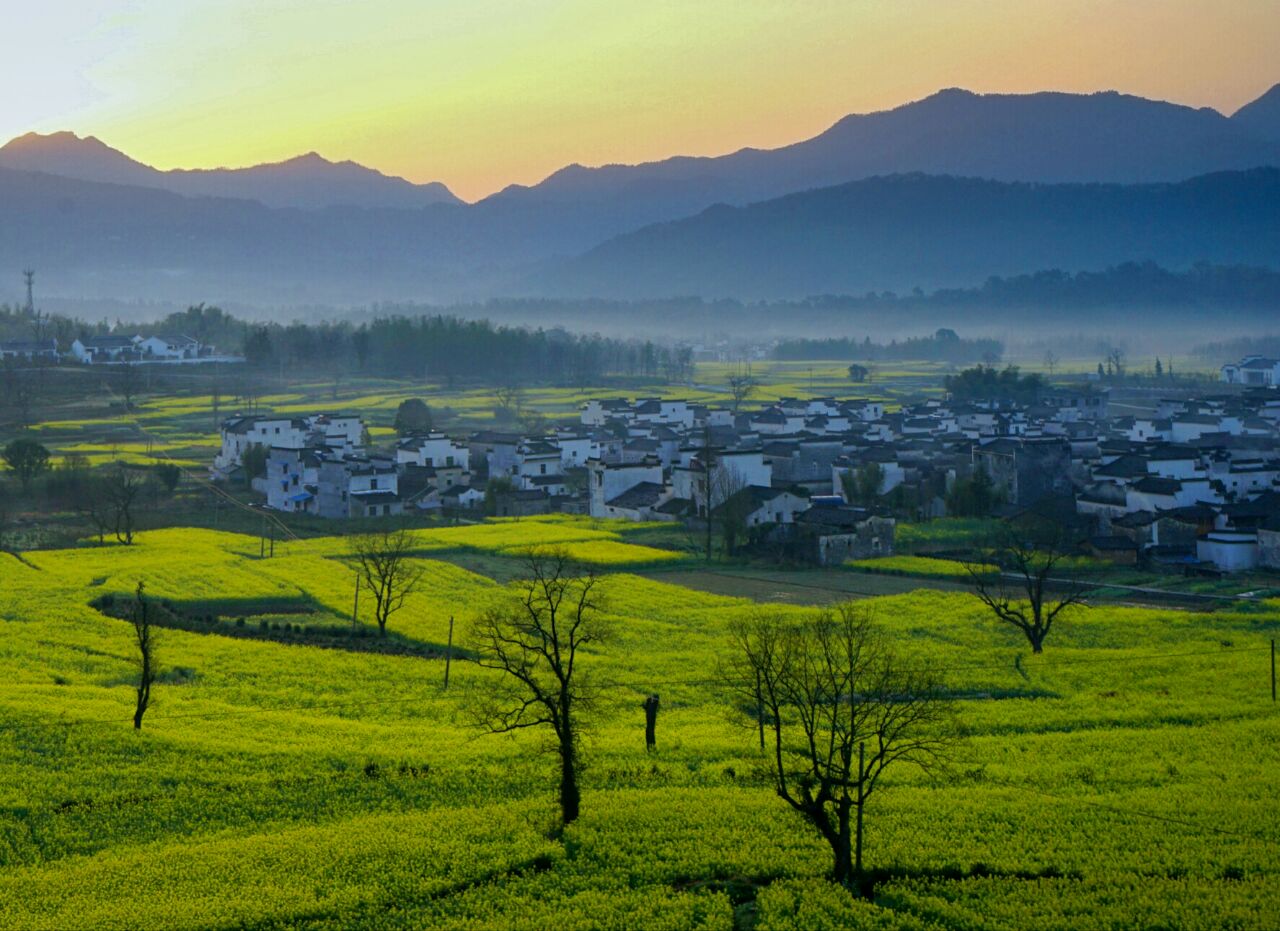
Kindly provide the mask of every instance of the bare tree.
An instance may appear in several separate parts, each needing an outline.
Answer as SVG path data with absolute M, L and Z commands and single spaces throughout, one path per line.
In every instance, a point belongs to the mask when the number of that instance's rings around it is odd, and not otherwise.
M 356 562 L 357 573 L 375 600 L 375 619 L 381 636 L 385 636 L 388 620 L 392 614 L 402 608 L 407 596 L 416 591 L 421 580 L 424 570 L 410 562 L 413 543 L 411 534 L 405 529 L 394 530 L 387 528 L 380 531 L 354 536 L 349 540 L 349 549 Z
M 1044 352 L 1043 361 L 1050 377 L 1052 377 L 1059 361 L 1059 357 L 1051 348 Z
M 31 427 L 34 421 L 33 410 L 37 398 L 39 382 L 34 374 L 30 371 L 19 368 L 19 363 L 15 360 L 6 364 L 4 373 L 2 398 L 6 408 L 12 410 L 16 424 L 23 429 Z
M 479 666 L 501 674 L 484 682 L 483 691 L 473 710 L 476 724 L 490 733 L 507 733 L 530 728 L 546 728 L 554 735 L 559 764 L 559 802 L 561 821 L 566 826 L 579 817 L 581 712 L 589 708 L 594 694 L 588 675 L 579 666 L 580 654 L 606 636 L 595 575 L 577 573 L 564 549 L 531 549 L 526 562 L 528 577 L 518 584 L 518 594 L 507 604 L 487 609 L 473 625 L 470 638 L 473 661 Z
M 518 417 L 524 405 L 524 393 L 522 388 L 514 384 L 507 384 L 497 388 L 495 394 L 499 415 L 506 419 L 514 419 Z
M 1076 605 L 1088 607 L 1084 599 L 1085 589 L 1063 563 L 1067 555 L 1061 544 L 1061 534 L 1046 535 L 1037 543 L 1029 533 L 1008 527 L 993 543 L 983 549 L 994 563 L 970 562 L 965 564 L 975 596 L 1001 621 L 1021 631 L 1031 645 L 1033 653 L 1039 654 L 1056 621 L 1065 610 Z
M 142 375 L 140 364 L 130 359 L 123 359 L 118 365 L 117 385 L 124 402 L 125 412 L 133 411 L 134 401 L 141 388 Z
M 710 519 L 719 530 L 726 552 L 732 555 L 735 551 L 739 541 L 748 535 L 748 519 L 753 509 L 753 500 L 746 492 L 748 485 L 739 471 L 723 464 L 714 468 L 711 473 Z
M 133 534 L 137 527 L 136 507 L 146 485 L 146 475 L 120 462 L 116 462 L 106 473 L 99 487 L 102 498 L 100 507 L 103 514 L 108 518 L 117 543 L 122 543 L 127 547 L 133 545 Z
M 131 617 L 135 642 L 138 652 L 137 663 L 139 670 L 139 677 L 136 689 L 136 703 L 133 719 L 134 729 L 141 730 L 143 717 L 151 702 L 151 689 L 156 677 L 157 665 L 155 656 L 157 635 L 156 626 L 152 623 L 151 610 L 144 596 L 144 583 L 138 582 Z
M 727 380 L 727 384 L 732 400 L 734 413 L 738 412 L 742 404 L 753 395 L 759 386 L 759 382 L 748 371 L 730 375 Z
M 912 763 L 928 772 L 942 764 L 949 742 L 950 703 L 930 674 L 899 661 L 865 609 L 847 603 L 802 620 L 760 614 L 735 622 L 730 629 L 735 651 L 726 669 L 726 680 L 739 705 L 768 738 L 769 763 L 776 793 L 811 825 L 831 847 L 834 880 L 855 891 L 863 875 L 864 811 L 884 772 L 895 763 Z

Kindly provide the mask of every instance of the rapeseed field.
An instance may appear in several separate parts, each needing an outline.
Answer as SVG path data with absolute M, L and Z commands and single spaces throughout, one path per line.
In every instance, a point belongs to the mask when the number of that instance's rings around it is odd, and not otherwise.
M 746 600 L 697 592 L 626 572 L 657 557 L 610 523 L 558 518 L 415 531 L 414 565 L 423 570 L 421 585 L 389 623 L 390 634 L 419 653 L 379 653 L 309 641 L 304 627 L 351 629 L 355 576 L 343 538 L 276 543 L 275 556 L 262 557 L 258 538 L 188 528 L 141 533 L 135 546 L 92 546 L 0 556 L 0 928 L 250 927 L 383 928 L 860 928 L 1271 927 L 1280 904 L 1280 718 L 1269 688 L 1269 644 L 1280 626 L 1280 603 L 1250 603 L 1205 613 L 1106 605 L 1065 616 L 1038 657 L 964 592 L 924 591 L 865 602 L 897 646 L 937 670 L 956 699 L 961 740 L 945 773 L 890 770 L 868 809 L 868 864 L 877 877 L 875 901 L 857 901 L 824 878 L 831 863 L 823 843 L 771 793 L 753 729 L 742 727 L 716 683 L 732 620 L 760 608 Z M 553 544 L 596 566 L 611 636 L 581 659 L 603 692 L 587 723 L 582 817 L 554 841 L 555 767 L 540 734 L 481 736 L 467 714 L 487 674 L 464 661 L 469 623 L 503 594 L 503 584 L 447 561 L 459 550 L 517 562 L 522 547 Z M 191 621 L 161 631 L 155 702 L 141 731 L 132 730 L 132 631 L 93 605 L 130 597 L 141 581 L 149 598 Z M 646 753 L 641 702 L 650 693 L 661 694 L 656 751 Z M 451 618 L 456 630 L 449 689 L 442 687 Z M 358 608 L 355 629 L 369 633 L 368 603 Z

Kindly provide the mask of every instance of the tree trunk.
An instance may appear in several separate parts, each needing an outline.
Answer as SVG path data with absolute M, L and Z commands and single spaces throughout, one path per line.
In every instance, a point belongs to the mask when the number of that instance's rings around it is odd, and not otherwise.
M 828 836 L 833 849 L 834 857 L 833 880 L 851 891 L 855 889 L 854 881 L 855 877 L 851 846 L 850 817 L 850 804 L 848 800 L 843 800 L 836 805 L 837 829 Z
M 140 730 L 142 726 L 143 717 L 148 706 L 150 686 L 144 679 L 144 684 L 137 689 L 137 699 L 133 722 L 135 730 Z M 148 674 L 145 670 L 143 674 L 145 678 Z
M 854 871 L 856 877 L 860 880 L 863 873 L 863 855 L 864 821 L 863 816 L 865 801 L 858 801 L 856 805 L 856 841 Z M 858 791 L 861 793 L 861 786 Z
M 576 766 L 576 753 L 572 736 L 567 736 L 562 740 L 561 753 L 560 805 L 563 825 L 567 825 L 578 819 L 580 807 L 580 790 L 578 784 Z

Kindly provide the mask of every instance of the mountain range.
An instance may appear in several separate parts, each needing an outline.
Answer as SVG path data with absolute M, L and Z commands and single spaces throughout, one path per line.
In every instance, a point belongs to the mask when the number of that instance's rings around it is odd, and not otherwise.
M 512 186 L 473 204 L 463 204 L 440 183 L 415 184 L 349 162 L 333 163 L 313 153 L 280 163 L 236 169 L 158 171 L 88 136 L 27 134 L 0 148 L 0 268 L 34 265 L 48 287 L 83 295 L 261 303 L 364 303 L 385 299 L 450 300 L 504 294 L 732 294 L 743 298 L 973 284 L 992 274 L 1016 274 L 1052 265 L 1073 270 L 1148 258 L 1175 267 L 1199 260 L 1280 265 L 1269 206 L 1252 198 L 1275 198 L 1274 174 L 1249 169 L 1280 165 L 1280 89 L 1279 85 L 1232 115 L 1115 93 L 986 95 L 951 89 L 888 111 L 846 117 L 817 137 L 772 150 L 746 149 L 718 157 L 678 157 L 641 165 L 567 166 L 534 186 Z
M 236 169 L 181 169 L 162 171 L 135 160 L 92 136 L 82 138 L 70 132 L 46 134 L 28 133 L 0 146 L 0 167 L 26 171 L 37 171 L 80 180 L 154 188 L 192 197 L 218 197 L 255 200 L 267 206 L 309 208 L 340 206 L 415 208 L 436 203 L 461 203 L 443 183 L 415 184 L 348 161 L 333 163 L 312 152 L 281 162 Z

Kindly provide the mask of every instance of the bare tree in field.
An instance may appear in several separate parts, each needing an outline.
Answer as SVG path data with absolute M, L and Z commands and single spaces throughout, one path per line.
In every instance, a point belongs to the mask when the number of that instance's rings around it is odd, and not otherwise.
M 509 603 L 486 610 L 474 624 L 469 638 L 474 663 L 500 674 L 485 680 L 473 712 L 477 725 L 491 733 L 507 733 L 530 728 L 545 728 L 553 734 L 559 763 L 559 805 L 562 825 L 571 824 L 580 814 L 580 714 L 589 708 L 594 694 L 589 678 L 579 666 L 583 654 L 606 636 L 598 595 L 598 581 L 592 574 L 578 574 L 564 549 L 531 549 L 526 561 L 527 578 L 518 584 L 518 593 Z
M 405 529 L 394 530 L 387 528 L 376 532 L 354 536 L 349 539 L 350 554 L 354 557 L 357 572 L 367 591 L 373 595 L 375 606 L 375 619 L 381 636 L 385 636 L 388 621 L 392 614 L 402 608 L 407 597 L 418 589 L 424 570 L 410 561 L 413 544 L 412 535 Z
M 513 419 L 518 417 L 524 406 L 524 390 L 513 382 L 500 386 L 495 390 L 498 412 L 502 418 Z
M 738 470 L 722 464 L 711 471 L 711 490 L 709 507 L 713 507 L 709 519 L 719 530 L 726 552 L 730 555 L 735 554 L 739 542 L 746 539 L 749 534 L 748 519 L 755 506 L 753 499 L 744 493 L 748 487 L 746 480 Z
M 29 370 L 20 367 L 16 360 L 4 366 L 3 390 L 0 394 L 0 399 L 6 408 L 12 411 L 14 422 L 22 429 L 28 429 L 34 423 L 33 410 L 37 398 L 39 384 L 35 374 Z
M 833 879 L 851 890 L 858 890 L 863 873 L 864 811 L 884 772 L 896 763 L 911 763 L 928 771 L 941 764 L 949 743 L 950 706 L 936 681 L 926 672 L 906 664 L 896 656 L 866 610 L 847 603 L 801 620 L 759 614 L 732 624 L 733 653 L 724 674 L 739 707 L 755 719 L 770 758 L 769 763 L 776 793 L 828 842 L 833 856 Z
M 101 481 L 90 491 L 101 495 L 101 501 L 90 505 L 89 516 L 97 523 L 96 514 L 106 517 L 118 543 L 132 545 L 136 526 L 136 509 L 146 484 L 146 477 L 138 470 L 130 468 L 120 461 L 109 468 Z
M 123 359 L 118 365 L 117 385 L 123 399 L 125 411 L 128 412 L 134 410 L 134 401 L 141 389 L 142 377 L 141 365 L 130 359 Z
M 727 385 L 732 400 L 734 413 L 738 412 L 742 404 L 751 397 L 759 386 L 759 382 L 748 372 L 738 373 L 728 376 Z
M 1037 542 L 1016 529 L 1006 529 L 986 551 L 993 562 L 965 563 L 975 596 L 1002 622 L 1011 625 L 1024 635 L 1036 654 L 1042 653 L 1044 642 L 1062 613 L 1072 606 L 1087 607 L 1084 588 L 1064 564 L 1067 554 L 1061 544 L 1061 534 L 1054 534 Z
M 1044 352 L 1043 361 L 1050 377 L 1054 376 L 1055 368 L 1060 360 L 1056 353 L 1051 348 Z
M 155 654 L 157 634 L 156 627 L 152 622 L 151 609 L 144 596 L 144 583 L 139 582 L 136 591 L 131 616 L 131 622 L 138 654 L 136 661 L 139 669 L 139 677 L 136 689 L 136 702 L 133 720 L 134 728 L 138 730 L 142 728 L 143 717 L 151 702 L 151 689 L 156 677 L 157 663 Z

